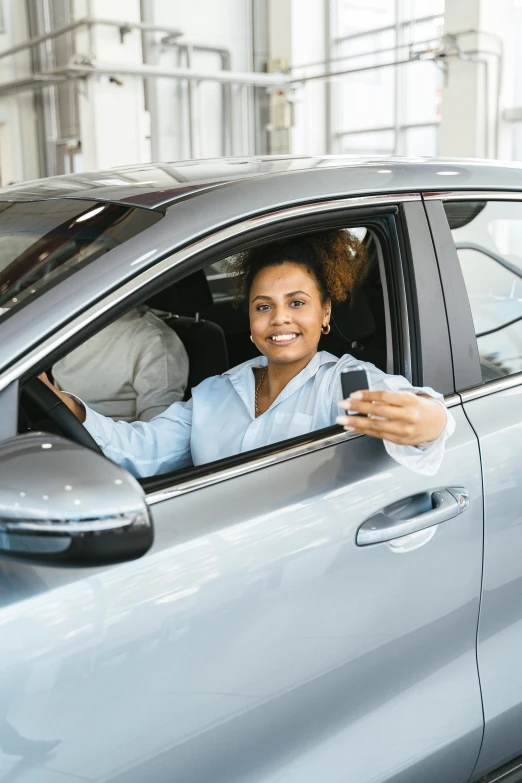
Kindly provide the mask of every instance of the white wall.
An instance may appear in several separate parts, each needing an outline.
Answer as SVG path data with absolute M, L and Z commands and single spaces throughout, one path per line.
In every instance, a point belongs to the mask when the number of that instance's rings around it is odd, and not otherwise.
M 467 157 L 494 157 L 497 152 L 499 158 L 510 158 L 512 153 L 512 127 L 500 120 L 498 152 L 495 148 L 498 86 L 498 59 L 494 53 L 503 50 L 502 87 L 500 97 L 500 116 L 505 107 L 513 106 L 515 72 L 514 74 L 515 17 L 513 0 L 452 0 L 446 3 L 444 32 L 449 34 L 472 29 L 481 31 L 478 35 L 469 34 L 458 39 L 463 50 L 478 50 L 478 57 L 486 61 L 488 66 L 487 73 L 483 63 L 463 61 L 452 56 L 447 62 L 447 73 L 443 90 L 441 137 L 442 154 L 446 156 Z
M 152 5 L 155 23 L 180 28 L 184 34 L 182 39 L 229 49 L 231 56 L 231 69 L 237 71 L 252 71 L 251 0 L 220 0 L 216 2 L 204 0 L 156 0 Z M 189 157 L 186 86 L 166 79 L 157 81 L 158 138 L 159 158 L 163 160 L 175 160 Z M 202 83 L 196 91 L 196 114 L 199 118 L 195 130 L 195 157 L 217 157 L 222 155 L 222 87 L 214 83 Z M 249 146 L 252 142 L 253 129 L 249 97 L 245 88 L 232 86 L 234 121 L 232 132 L 232 153 L 237 154 L 252 152 Z M 218 54 L 194 51 L 192 65 L 196 69 L 218 70 L 222 67 Z M 179 60 L 175 48 L 161 53 L 159 62 L 166 67 L 186 64 Z
M 145 92 L 142 77 L 122 76 L 115 80 L 104 75 L 76 82 L 79 98 L 81 153 L 75 156 L 75 170 L 89 170 L 151 161 L 151 139 L 150 118 L 145 106 Z M 231 69 L 239 71 L 252 71 L 252 25 L 251 0 L 152 0 L 148 3 L 154 23 L 183 30 L 184 40 L 229 49 L 231 57 Z M 16 96 L 0 98 L 0 184 L 41 176 L 33 92 L 29 90 Z M 156 93 L 156 124 L 154 130 L 158 160 L 177 160 L 189 157 L 187 105 L 187 86 L 168 78 L 149 80 Z M 98 25 L 90 30 L 82 29 L 75 35 L 76 52 L 96 61 L 109 63 L 116 62 L 139 66 L 143 63 L 142 40 L 140 31 L 131 31 L 121 41 L 119 29 Z M 196 89 L 195 112 L 194 155 L 200 157 L 220 157 L 223 151 L 222 87 L 214 83 L 203 83 Z M 233 108 L 233 124 L 229 133 L 229 154 L 248 154 L 254 151 L 254 130 L 251 88 L 231 86 L 230 92 Z M 140 21 L 140 0 L 73 0 L 74 18 L 79 19 L 86 16 L 123 21 Z M 0 50 L 28 39 L 24 0 L 4 0 L 7 34 L 0 32 Z M 31 74 L 28 52 L 4 60 L 0 59 L 0 82 L 10 81 Z M 155 33 L 150 38 L 155 61 L 166 68 L 183 64 L 175 47 L 157 47 L 163 34 Z M 219 54 L 194 51 L 192 63 L 194 68 L 212 71 L 222 68 Z
M 105 75 L 90 79 L 80 87 L 80 117 L 82 148 L 82 169 L 87 170 L 150 161 L 150 143 L 148 139 L 148 124 L 145 112 L 143 84 L 141 78 L 131 76 L 118 77 L 119 84 Z M 118 28 L 97 25 L 90 32 L 80 31 L 76 38 L 77 53 L 92 54 L 100 61 L 132 64 L 139 66 L 142 62 L 141 34 L 137 31 L 127 33 L 122 43 Z M 79 18 L 89 11 L 93 17 L 126 21 L 140 21 L 140 0 L 92 0 L 88 4 L 81 0 L 76 3 L 75 16 Z
M 17 95 L 0 98 L 0 185 L 5 185 L 11 182 L 37 178 L 39 173 L 38 147 L 36 129 L 36 116 L 32 91 L 26 91 Z M 4 10 L 5 32 L 0 32 L 0 50 L 7 49 L 27 39 L 27 22 L 25 12 L 25 4 L 21 2 L 4 2 Z M 8 58 L 0 59 L 0 82 L 12 81 L 27 76 L 30 72 L 30 62 L 28 54 L 24 52 Z
M 294 98 L 294 111 L 295 123 L 292 135 L 292 153 L 319 155 L 326 153 L 326 89 L 325 82 L 312 80 L 296 91 Z M 325 4 L 324 0 L 292 0 L 291 38 L 292 52 L 292 66 L 299 66 L 304 64 L 324 61 L 326 56 Z M 322 65 L 314 71 L 323 70 Z

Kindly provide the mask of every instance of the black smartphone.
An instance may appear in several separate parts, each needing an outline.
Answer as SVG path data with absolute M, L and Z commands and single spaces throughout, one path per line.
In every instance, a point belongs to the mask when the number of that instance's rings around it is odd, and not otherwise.
M 368 373 L 364 367 L 359 365 L 352 368 L 347 368 L 341 372 L 341 376 L 342 395 L 344 400 L 348 399 L 352 392 L 366 390 L 370 389 L 370 385 Z M 353 412 L 349 415 L 366 415 L 355 412 Z

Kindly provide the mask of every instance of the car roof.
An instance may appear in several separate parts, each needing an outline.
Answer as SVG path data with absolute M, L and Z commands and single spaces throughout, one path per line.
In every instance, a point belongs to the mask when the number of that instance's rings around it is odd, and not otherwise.
M 244 158 L 228 158 L 130 165 L 106 170 L 65 175 L 15 184 L 0 189 L 0 202 L 31 201 L 62 198 L 76 198 L 115 202 L 154 209 L 163 208 L 205 190 L 217 188 L 250 178 L 279 177 L 298 172 L 317 171 L 327 168 L 343 168 L 346 174 L 346 193 L 368 192 L 370 183 L 373 191 L 438 190 L 473 189 L 522 189 L 522 164 L 509 162 L 440 158 L 388 158 L 384 157 L 358 158 L 342 156 L 267 156 Z

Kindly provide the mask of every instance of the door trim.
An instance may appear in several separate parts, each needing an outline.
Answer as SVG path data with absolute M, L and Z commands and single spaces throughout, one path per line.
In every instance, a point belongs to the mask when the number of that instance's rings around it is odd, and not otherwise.
M 519 757 L 496 770 L 477 780 L 476 783 L 522 783 L 522 757 Z
M 429 224 L 443 291 L 452 353 L 455 390 L 459 392 L 464 389 L 473 388 L 481 384 L 482 380 L 478 348 L 469 299 L 460 262 L 451 230 L 446 215 L 442 199 L 433 199 L 425 202 L 424 207 Z
M 515 374 L 487 382 L 487 383 L 462 391 L 460 394 L 463 403 L 483 397 L 512 388 L 522 385 L 522 371 Z
M 423 192 L 423 196 L 425 200 L 443 200 L 441 201 L 451 200 L 522 200 L 522 192 L 516 191 L 509 191 L 472 190 L 468 191 L 443 191 L 437 192 L 431 191 Z

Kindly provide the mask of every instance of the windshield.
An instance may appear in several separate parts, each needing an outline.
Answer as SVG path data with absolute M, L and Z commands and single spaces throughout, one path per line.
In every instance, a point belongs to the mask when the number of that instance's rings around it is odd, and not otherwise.
M 162 217 L 160 213 L 124 205 L 83 200 L 64 199 L 21 203 L 0 203 L 0 321 L 5 318 L 87 264 L 155 224 Z

